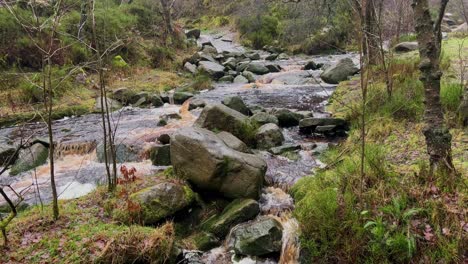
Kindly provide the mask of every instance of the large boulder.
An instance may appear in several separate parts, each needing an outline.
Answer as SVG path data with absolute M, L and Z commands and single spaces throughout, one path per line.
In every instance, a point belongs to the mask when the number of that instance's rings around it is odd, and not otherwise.
M 227 97 L 221 102 L 228 107 L 237 111 L 245 115 L 249 115 L 250 114 L 250 110 L 245 104 L 243 100 L 240 96 L 229 96 L 231 97 Z
M 168 182 L 163 182 L 135 193 L 130 196 L 131 200 L 139 205 L 141 209 L 141 218 L 145 225 L 153 225 L 166 218 L 173 215 L 191 204 L 195 201 L 195 193 L 186 185 L 178 183 Z
M 223 83 L 232 83 L 234 81 L 234 77 L 230 75 L 226 75 L 222 77 L 218 80 L 218 82 Z
M 279 123 L 278 119 L 276 116 L 269 114 L 265 112 L 259 112 L 250 117 L 251 120 L 260 126 L 270 123 L 272 123 L 278 125 Z
M 223 131 L 217 134 L 217 136 L 229 147 L 237 151 L 245 153 L 251 153 L 251 151 L 247 145 L 239 139 L 230 133 L 228 132 Z
M 282 236 L 283 228 L 280 222 L 271 217 L 263 217 L 257 220 L 241 224 L 232 229 L 228 241 L 229 244 L 237 254 L 253 256 L 260 256 L 280 251 L 282 246 Z
M 304 67 L 304 70 L 316 70 L 320 69 L 321 65 L 317 64 L 313 61 L 309 61 L 309 63 L 308 61 Z
M 250 63 L 245 70 L 248 71 L 252 72 L 252 73 L 261 75 L 269 73 L 270 71 L 266 66 L 261 63 L 255 62 L 251 63 Z
M 150 151 L 150 161 L 151 159 L 153 165 L 158 166 L 167 166 L 171 165 L 170 150 L 170 145 L 161 145 L 159 146 L 154 146 Z
M 282 133 L 280 128 L 275 124 L 269 123 L 271 124 L 266 124 L 260 127 L 257 132 L 256 135 L 256 140 L 257 148 L 262 149 L 268 149 L 282 145 L 284 141 L 284 137 Z
M 46 163 L 49 155 L 49 149 L 42 144 L 38 143 L 28 148 L 21 150 L 17 159 L 10 171 L 10 175 L 15 175 L 35 168 Z
M 322 80 L 326 82 L 327 83 L 334 84 L 338 84 L 339 82 L 347 80 L 349 77 L 359 72 L 359 69 L 350 58 L 346 58 L 341 60 L 337 63 L 327 68 L 321 75 Z
M 7 165 L 7 163 L 11 163 L 11 164 L 16 161 L 17 156 L 15 156 L 16 150 L 17 149 L 13 146 L 8 144 L 0 143 L 0 167 L 3 167 Z
M 222 104 L 212 104 L 205 107 L 199 117 L 195 122 L 195 125 L 202 128 L 205 128 L 212 131 L 226 131 L 232 134 L 246 143 L 251 143 L 255 128 L 247 117 L 241 113 Z
M 208 61 L 202 61 L 200 62 L 199 63 L 199 70 L 205 71 L 207 73 L 213 78 L 216 79 L 218 79 L 224 76 L 226 74 L 224 73 L 225 67 L 219 64 L 219 63 Z
M 266 165 L 265 161 L 256 155 L 239 152 L 230 148 L 218 137 L 213 132 L 200 128 L 195 127 L 182 129 L 173 135 L 171 143 L 171 160 L 175 174 L 188 180 L 201 190 L 214 192 L 223 195 L 228 198 L 249 198 L 258 199 L 263 184 L 266 170 Z
M 397 52 L 408 52 L 413 51 L 418 49 L 418 42 L 403 42 L 398 44 L 394 47 L 394 51 Z
M 251 220 L 257 216 L 260 212 L 259 203 L 252 199 L 236 199 L 229 204 L 223 211 L 220 215 L 215 215 L 207 220 L 203 225 L 203 229 L 217 236 L 217 237 L 224 238 L 229 232 L 231 228 L 238 224 Z

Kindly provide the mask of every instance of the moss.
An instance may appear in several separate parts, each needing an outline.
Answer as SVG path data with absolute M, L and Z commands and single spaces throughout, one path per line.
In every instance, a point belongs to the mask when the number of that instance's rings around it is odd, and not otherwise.
M 101 262 L 126 263 L 125 261 L 144 261 L 152 263 L 163 263 L 173 258 L 172 254 L 174 239 L 174 233 L 172 224 L 166 224 L 156 228 L 133 226 L 129 227 L 117 224 L 104 217 L 100 205 L 104 203 L 108 196 L 104 188 L 100 188 L 84 197 L 78 199 L 59 202 L 61 216 L 58 221 L 53 221 L 50 214 L 51 206 L 47 204 L 43 210 L 38 206 L 34 206 L 20 213 L 13 221 L 8 229 L 10 247 L 3 250 L 0 256 L 0 262 L 7 262 L 14 258 L 17 262 L 28 263 L 42 263 L 45 257 L 52 263 L 88 263 Z

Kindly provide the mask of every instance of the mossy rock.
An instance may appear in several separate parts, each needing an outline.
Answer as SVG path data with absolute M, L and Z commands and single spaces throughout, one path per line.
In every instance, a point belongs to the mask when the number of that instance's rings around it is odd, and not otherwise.
M 28 148 L 20 151 L 19 156 L 15 163 L 12 167 L 10 171 L 10 175 L 17 175 L 23 172 L 30 170 L 46 163 L 49 155 L 49 149 L 42 144 L 38 143 Z
M 194 243 L 198 250 L 205 251 L 207 251 L 216 247 L 220 245 L 221 241 L 214 235 L 210 233 L 206 232 L 201 232 L 194 235 L 193 238 Z
M 207 220 L 203 225 L 203 229 L 221 238 L 227 235 L 232 227 L 243 222 L 250 220 L 256 217 L 260 212 L 259 204 L 255 200 L 251 199 L 236 199 L 227 206 L 219 216 L 214 216 Z
M 167 166 L 171 165 L 170 149 L 170 145 L 163 145 L 159 146 L 156 146 L 151 149 L 150 154 L 150 161 L 151 159 L 153 165 L 158 166 Z
M 157 224 L 160 221 L 178 212 L 192 204 L 195 200 L 196 195 L 195 194 L 190 187 L 184 184 L 168 182 L 164 182 L 151 187 L 147 188 L 131 195 L 130 199 L 140 205 L 141 209 L 141 218 L 144 224 L 149 225 Z

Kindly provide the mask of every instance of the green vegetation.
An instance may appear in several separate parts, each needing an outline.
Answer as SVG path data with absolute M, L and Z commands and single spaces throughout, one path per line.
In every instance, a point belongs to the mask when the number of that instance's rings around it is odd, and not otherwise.
M 95 14 L 96 27 L 99 45 L 108 51 L 103 58 L 109 70 L 105 73 L 107 84 L 111 89 L 125 86 L 135 91 L 159 92 L 175 88 L 188 80 L 172 72 L 181 67 L 185 55 L 194 52 L 178 39 L 164 40 L 159 32 L 163 31 L 163 22 L 160 14 L 154 10 L 159 7 L 154 3 L 143 0 L 137 0 L 125 5 L 109 0 L 96 1 Z M 38 120 L 43 107 L 42 79 L 41 74 L 43 56 L 35 43 L 42 43 L 43 36 L 35 31 L 36 25 L 45 22 L 53 13 L 53 6 L 48 4 L 35 3 L 36 21 L 30 6 L 16 5 L 12 7 L 15 17 L 5 8 L 0 8 L 0 70 L 0 96 L 7 99 L 0 102 L 0 125 L 7 125 L 31 119 Z M 78 24 L 82 18 L 80 2 L 67 2 L 60 23 L 54 48 L 60 48 L 52 58 L 53 70 L 54 116 L 60 118 L 69 113 L 82 114 L 94 111 L 94 98 L 98 96 L 96 87 L 97 79 L 94 61 L 95 54 L 91 48 L 92 36 L 91 22 L 85 23 L 78 38 Z M 16 21 L 15 16 L 24 24 L 32 28 L 31 34 L 27 33 L 21 25 Z M 44 31 L 51 30 L 47 26 Z
M 238 27 L 241 34 L 243 34 L 245 39 L 244 44 L 248 46 L 252 46 L 253 48 L 260 49 L 266 45 L 271 45 L 276 38 L 279 34 L 278 27 L 279 23 L 278 19 L 272 16 L 259 16 L 255 15 L 255 16 L 248 17 L 240 19 L 238 23 Z
M 327 169 L 319 171 L 314 177 L 303 178 L 294 186 L 292 193 L 296 201 L 295 215 L 301 223 L 302 233 L 301 244 L 306 252 L 302 263 L 324 263 L 337 262 L 360 263 L 406 263 L 422 261 L 433 263 L 439 262 L 456 263 L 461 261 L 464 248 L 464 207 L 468 200 L 466 189 L 468 166 L 464 152 L 467 143 L 463 141 L 464 130 L 455 122 L 449 122 L 453 139 L 452 145 L 454 163 L 461 176 L 457 178 L 449 178 L 445 175 L 430 176 L 428 168 L 423 130 L 422 115 L 424 110 L 422 85 L 418 79 L 417 59 L 413 54 L 394 58 L 391 70 L 394 82 L 392 98 L 388 98 L 383 77 L 376 74 L 369 88 L 366 121 L 367 133 L 364 169 L 365 175 L 361 175 L 360 137 L 361 95 L 359 79 L 341 83 L 332 99 L 330 109 L 334 113 L 351 121 L 353 128 L 348 139 L 337 148 L 331 149 L 320 157 L 328 165 Z M 455 116 L 460 101 L 461 87 L 449 73 L 445 75 L 441 91 L 441 99 L 447 118 Z M 455 65 L 446 63 L 443 70 L 450 73 Z M 450 45 L 444 45 L 444 50 L 451 49 Z
M 123 263 L 144 261 L 154 263 L 164 263 L 172 258 L 174 241 L 174 231 L 172 223 L 167 223 L 158 227 L 126 226 L 117 224 L 107 217 L 103 206 L 108 197 L 104 187 L 99 189 L 90 194 L 77 200 L 64 201 L 59 204 L 63 216 L 57 221 L 53 221 L 48 212 L 50 206 L 46 206 L 42 209 L 38 206 L 25 210 L 13 221 L 9 228 L 10 247 L 6 249 L 1 248 L 0 262 L 6 263 L 12 260 L 24 263 L 42 263 L 44 259 L 56 263 Z

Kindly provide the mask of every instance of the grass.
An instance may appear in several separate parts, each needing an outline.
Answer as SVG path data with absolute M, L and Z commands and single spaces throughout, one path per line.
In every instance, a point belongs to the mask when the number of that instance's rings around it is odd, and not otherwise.
M 333 148 L 322 155 L 321 160 L 330 165 L 327 169 L 318 171 L 315 176 L 301 179 L 291 190 L 296 202 L 295 215 L 300 222 L 302 230 L 301 243 L 305 252 L 303 263 L 455 263 L 462 263 L 467 234 L 463 229 L 466 219 L 465 207 L 468 201 L 468 193 L 465 187 L 468 182 L 468 172 L 466 131 L 457 123 L 450 121 L 452 116 L 456 115 L 461 89 L 457 83 L 454 63 L 446 59 L 443 63 L 445 73 L 441 89 L 441 100 L 452 136 L 452 153 L 455 166 L 460 176 L 454 179 L 441 174 L 433 175 L 428 174 L 428 158 L 425 147 L 423 113 L 423 88 L 418 79 L 417 58 L 415 53 L 396 57 L 392 67 L 394 86 L 392 98 L 388 98 L 382 76 L 375 74 L 369 89 L 366 119 L 367 142 L 365 160 L 365 177 L 360 174 L 360 109 L 361 99 L 360 82 L 356 79 L 340 84 L 331 101 L 329 110 L 339 117 L 344 117 L 351 121 L 352 127 L 348 139 L 337 148 Z M 452 54 L 454 45 L 450 40 L 444 44 L 444 54 Z M 456 187 L 451 190 L 445 188 L 449 183 Z
M 10 261 L 24 263 L 42 263 L 46 261 L 56 263 L 81 263 L 85 262 L 122 263 L 128 263 L 128 260 L 151 259 L 156 261 L 152 263 L 162 263 L 170 257 L 174 235 L 172 224 L 168 223 L 156 228 L 136 226 L 127 226 L 116 224 L 107 217 L 101 205 L 106 198 L 106 193 L 102 188 L 80 199 L 60 202 L 61 216 L 58 221 L 53 221 L 50 213 L 51 207 L 46 205 L 42 211 L 40 207 L 34 207 L 23 212 L 13 221 L 8 230 L 10 243 L 8 248 L 0 248 L 0 262 L 6 263 Z

